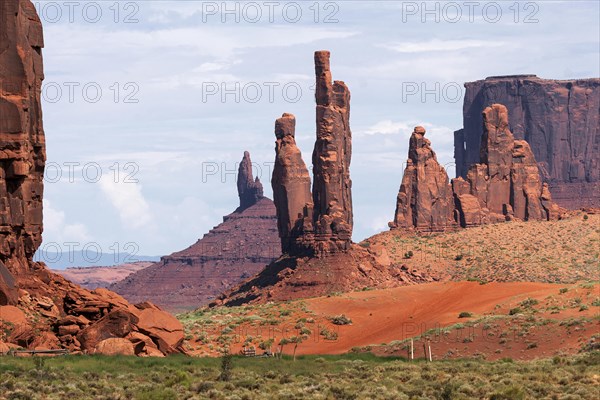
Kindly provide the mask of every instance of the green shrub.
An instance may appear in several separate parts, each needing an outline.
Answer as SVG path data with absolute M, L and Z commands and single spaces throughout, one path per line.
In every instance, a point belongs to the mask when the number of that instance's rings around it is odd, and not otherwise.
M 459 314 L 458 318 L 471 318 L 473 316 L 472 313 L 464 311 Z
M 338 325 L 347 325 L 352 324 L 352 320 L 343 314 L 340 315 L 331 317 L 329 319 L 333 324 Z

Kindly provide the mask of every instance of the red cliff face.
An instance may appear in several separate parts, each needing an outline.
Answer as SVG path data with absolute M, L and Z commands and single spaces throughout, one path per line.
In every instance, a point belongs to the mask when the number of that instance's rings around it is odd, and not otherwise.
M 463 110 L 464 128 L 455 133 L 455 157 L 457 168 L 457 175 L 466 178 L 471 165 L 479 162 L 482 118 L 481 111 L 495 102 L 507 106 L 509 116 L 508 123 L 516 139 L 528 141 L 538 164 L 543 181 L 548 182 L 557 202 L 563 207 L 600 207 L 600 79 L 556 80 L 541 79 L 533 75 L 516 76 L 494 77 L 465 84 L 466 90 Z
M 280 255 L 280 249 L 274 203 L 269 199 L 262 196 L 262 184 L 253 178 L 250 156 L 246 151 L 239 168 L 237 181 L 240 200 L 240 207 L 232 213 L 224 217 L 222 223 L 212 229 L 194 244 L 183 250 L 161 258 L 161 261 L 131 275 L 109 287 L 130 301 L 136 302 L 149 300 L 171 311 L 181 311 L 193 309 L 206 304 L 221 292 L 257 273 Z
M 455 225 L 453 217 L 453 206 L 454 202 L 451 189 L 445 169 L 438 163 L 435 152 L 432 150 L 430 141 L 424 137 L 426 132 L 423 127 L 417 126 L 411 136 L 409 146 L 409 156 L 398 196 L 394 222 L 389 225 L 394 228 L 415 228 L 421 231 L 443 231 L 450 227 Z
M 43 45 L 42 25 L 33 6 L 29 1 L 3 1 L 0 7 L 0 183 L 0 269 L 16 274 L 26 273 L 30 268 L 30 260 L 41 243 L 43 178 L 45 159 L 45 145 L 40 98 L 42 81 L 44 77 L 41 52 Z M 6 271 L 0 276 L 0 286 L 4 275 L 8 275 Z
M 40 98 L 43 71 L 41 50 L 43 46 L 42 25 L 30 0 L 11 0 L 0 2 L 0 330 L 9 345 L 37 349 L 50 349 L 65 348 L 75 352 L 100 352 L 116 350 L 109 344 L 119 342 L 121 351 L 128 354 L 159 355 L 180 352 L 183 339 L 183 326 L 173 317 L 149 303 L 133 306 L 117 295 L 104 289 L 100 289 L 90 292 L 49 271 L 42 263 L 33 262 L 32 257 L 41 243 L 42 223 L 43 174 L 45 162 L 45 147 Z
M 473 164 L 468 171 L 466 181 L 461 177 L 454 179 L 449 185 L 447 174 L 437 162 L 429 141 L 424 138 L 425 130 L 418 126 L 410 137 L 409 158 L 398 197 L 394 222 L 389 224 L 393 228 L 416 229 L 420 231 L 441 231 L 459 226 L 466 227 L 508 220 L 516 218 L 522 220 L 537 220 L 558 219 L 560 212 L 559 207 L 553 203 L 547 185 L 543 185 L 535 158 L 527 142 L 523 140 L 516 140 L 509 129 L 507 108 L 502 105 L 496 104 L 483 110 L 482 117 L 483 132 L 480 153 L 480 163 Z

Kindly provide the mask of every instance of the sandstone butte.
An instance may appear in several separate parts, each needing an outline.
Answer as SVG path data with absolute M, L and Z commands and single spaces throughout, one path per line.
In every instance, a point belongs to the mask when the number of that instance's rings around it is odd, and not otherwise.
M 314 55 L 316 84 L 316 140 L 312 156 L 314 181 L 311 188 L 310 176 L 295 141 L 295 117 L 287 112 L 275 122 L 275 162 L 272 179 L 274 201 L 277 212 L 278 229 L 283 255 L 251 279 L 218 297 L 211 305 L 232 305 L 273 300 L 284 300 L 316 296 L 368 287 L 393 287 L 402 284 L 434 281 L 431 277 L 392 264 L 383 246 L 374 246 L 368 249 L 351 243 L 353 221 L 350 170 L 351 156 L 351 133 L 349 121 L 350 101 L 350 91 L 342 81 L 332 81 L 330 66 L 330 52 L 317 50 Z
M 29 0 L 15 0 L 0 2 L 0 116 L 0 223 L 0 330 L 4 343 L 1 347 L 22 347 L 30 349 L 67 349 L 73 352 L 98 352 L 161 356 L 182 351 L 183 327 L 177 319 L 150 303 L 132 305 L 116 294 L 105 289 L 98 289 L 90 292 L 49 271 L 43 263 L 33 262 L 32 258 L 42 239 L 42 218 L 43 176 L 46 156 L 40 97 L 42 81 L 44 77 L 42 57 L 43 39 L 42 25 L 33 5 Z
M 187 248 L 164 257 L 158 262 L 146 268 L 136 272 L 109 287 L 130 301 L 136 302 L 149 300 L 172 312 L 194 309 L 209 302 L 222 292 L 256 274 L 280 255 L 280 244 L 277 232 L 277 221 L 274 203 L 263 195 L 263 186 L 258 178 L 253 178 L 252 165 L 249 152 L 245 152 L 238 171 L 237 183 L 240 205 L 234 212 L 224 217 L 222 223 L 212 229 L 194 244 Z
M 492 77 L 464 84 L 466 89 L 463 108 L 463 129 L 455 131 L 455 159 L 458 176 L 466 178 L 472 164 L 479 162 L 482 119 L 481 110 L 494 103 L 506 105 L 509 115 L 509 124 L 516 139 L 528 141 L 539 168 L 543 181 L 547 182 L 557 204 L 564 208 L 600 207 L 600 78 L 565 80 L 542 79 L 534 75 Z
M 410 138 L 409 156 L 398 196 L 395 217 L 389 227 L 424 231 L 442 231 L 459 227 L 466 227 L 515 219 L 522 220 L 557 220 L 560 216 L 560 208 L 553 203 L 547 184 L 542 182 L 537 163 L 528 143 L 524 140 L 515 140 L 508 126 L 508 113 L 505 105 L 493 104 L 482 112 L 483 130 L 480 153 L 480 162 L 471 166 L 467 174 L 466 180 L 460 177 L 452 180 L 450 185 L 446 171 L 439 164 L 422 127 L 416 127 Z

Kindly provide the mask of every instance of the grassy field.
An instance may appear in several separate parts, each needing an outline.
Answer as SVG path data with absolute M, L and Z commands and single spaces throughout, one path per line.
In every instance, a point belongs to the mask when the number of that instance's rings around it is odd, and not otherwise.
M 223 372 L 222 359 L 211 358 L 170 357 L 162 359 L 150 359 L 130 357 L 70 356 L 50 358 L 0 358 L 0 398 L 5 399 L 235 399 L 468 399 L 512 400 L 525 399 L 596 399 L 600 382 L 600 353 L 595 352 L 565 358 L 561 357 L 527 362 L 515 362 L 509 359 L 496 362 L 468 360 L 440 361 L 429 363 L 422 360 L 410 362 L 395 358 L 381 358 L 368 354 L 350 354 L 342 356 L 306 356 L 294 361 L 288 359 L 232 357 L 229 368 L 224 369 L 230 376 L 228 380 L 219 379 Z

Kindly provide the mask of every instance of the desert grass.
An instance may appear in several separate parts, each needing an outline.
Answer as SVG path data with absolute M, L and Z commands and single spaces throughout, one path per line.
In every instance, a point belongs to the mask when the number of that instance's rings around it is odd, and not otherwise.
M 176 356 L 161 359 L 125 357 L 87 356 L 69 356 L 50 358 L 0 358 L 0 398 L 5 399 L 162 399 L 240 399 L 244 400 L 263 399 L 466 399 L 589 399 L 597 397 L 600 372 L 600 352 L 593 352 L 574 356 L 523 362 L 517 362 L 507 359 L 495 363 L 476 360 L 460 360 L 428 362 L 421 360 L 410 362 L 402 359 L 377 357 L 371 354 L 350 354 L 338 356 L 303 356 L 294 361 L 288 357 L 281 359 L 232 357 L 228 381 L 220 380 L 222 361 L 217 358 L 196 358 Z

